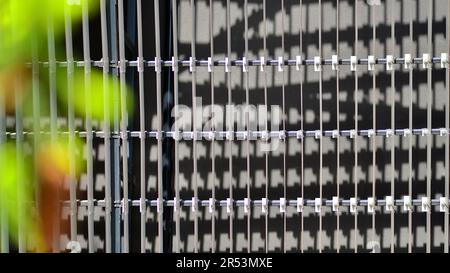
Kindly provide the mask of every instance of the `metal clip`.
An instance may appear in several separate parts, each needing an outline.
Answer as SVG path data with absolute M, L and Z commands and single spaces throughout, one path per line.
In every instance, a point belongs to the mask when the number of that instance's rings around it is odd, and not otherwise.
M 368 58 L 368 69 L 369 71 L 373 71 L 375 66 L 375 57 L 373 55 L 369 55 Z
M 368 208 L 367 206 L 368 213 L 374 213 L 375 209 L 375 198 L 373 197 L 369 197 L 367 201 L 368 203 Z
M 262 55 L 260 58 L 260 71 L 263 72 L 264 72 L 265 60 L 265 59 Z
M 181 139 L 182 133 L 179 131 L 173 131 L 172 134 L 172 138 L 177 141 Z
M 448 210 L 449 206 L 449 201 L 447 197 L 440 197 L 440 202 L 439 209 L 440 207 L 440 212 L 446 212 Z
M 350 198 L 350 212 L 352 213 L 356 213 L 357 207 L 357 199 L 355 197 L 351 197 L 353 198 Z
M 213 63 L 212 62 L 212 58 L 210 57 L 208 57 L 208 72 L 212 72 L 212 67 Z
M 299 71 L 300 69 L 300 67 L 302 63 L 302 57 L 300 56 L 296 56 L 296 70 Z
M 121 73 L 125 73 L 126 71 L 126 62 L 125 60 L 123 61 L 118 61 L 119 67 L 120 74 Z M 85 70 L 88 70 L 85 72 L 88 72 L 90 68 L 90 66 L 85 66 Z
M 192 212 L 196 212 L 197 210 L 197 201 L 196 197 L 192 197 L 191 202 L 192 202 L 191 205 L 191 210 Z
M 386 132 L 386 138 L 388 138 L 393 135 L 393 130 L 391 129 L 387 129 Z
M 336 128 L 335 130 L 332 130 L 332 138 L 337 138 L 339 136 L 339 132 Z
M 226 134 L 226 139 L 230 141 L 233 140 L 234 136 L 234 133 L 230 131 L 227 131 Z
M 448 135 L 448 132 L 446 128 L 440 128 L 439 131 L 439 136 L 442 136 L 440 137 Z
M 278 72 L 283 72 L 283 67 L 282 67 L 284 64 L 283 57 L 278 57 Z
M 412 200 L 410 196 L 404 196 L 403 199 L 403 207 L 404 211 L 410 211 L 412 207 Z
M 314 133 L 315 139 L 320 139 L 322 135 L 322 132 L 320 130 L 316 130 Z
M 137 57 L 137 71 L 139 72 L 143 72 L 144 70 L 144 66 L 143 59 L 139 57 Z
M 94 213 L 94 204 L 91 202 L 89 202 L 88 205 L 87 210 L 88 208 L 88 215 L 93 215 Z
M 315 56 L 314 59 L 314 71 L 318 72 L 321 71 L 321 57 L 319 56 Z
M 386 58 L 386 70 L 390 71 L 391 70 L 393 69 L 394 59 L 395 58 L 391 55 L 387 55 Z
M 423 60 L 421 61 L 423 61 L 422 65 L 423 63 L 423 68 L 425 69 L 430 68 L 432 67 L 431 63 L 432 61 L 430 56 L 431 55 L 426 53 L 424 54 L 423 55 Z
M 225 59 L 225 72 L 228 73 L 229 73 L 229 59 L 227 56 Z
M 421 203 L 422 212 L 429 212 L 430 206 L 429 198 L 427 197 L 423 197 L 421 198 L 422 204 Z
M 176 212 L 177 212 L 179 205 L 179 203 L 176 197 L 174 197 L 173 202 L 174 202 L 174 206 L 173 211 Z
M 339 197 L 337 196 L 333 196 L 332 199 L 332 211 L 337 212 L 339 209 Z
M 315 211 L 316 213 L 320 213 L 321 212 L 322 200 L 321 198 L 315 198 L 315 203 L 314 201 Z
M 209 198 L 208 209 L 209 213 L 213 213 L 215 209 L 215 202 L 214 198 Z
M 284 197 L 280 198 L 280 203 L 279 205 L 280 213 L 285 213 L 286 211 L 286 198 L 282 198 Z
M 339 60 L 338 59 L 338 55 L 332 55 L 331 58 L 332 71 L 333 70 L 335 71 L 338 70 L 338 64 Z
M 121 201 L 121 206 L 122 214 L 126 213 L 125 212 L 125 202 L 123 198 Z
M 144 198 L 140 198 L 139 208 L 139 212 L 142 213 L 143 212 L 143 208 L 145 203 L 145 199 Z
M 389 212 L 393 211 L 394 207 L 394 200 L 392 196 L 386 196 L 385 200 L 386 206 L 386 211 Z
M 232 211 L 232 202 L 231 198 L 227 198 L 226 201 L 226 210 L 227 214 L 230 214 Z
M 304 135 L 302 130 L 298 130 L 297 132 L 296 130 L 296 138 L 299 139 L 303 139 Z
M 375 130 L 374 129 L 370 129 L 367 131 L 367 135 L 369 139 L 370 138 L 375 135 Z
M 206 137 L 207 139 L 211 141 L 215 139 L 215 132 L 211 131 L 209 132 L 207 132 Z
M 448 68 L 449 66 L 449 58 L 447 53 L 441 53 L 441 59 L 440 57 L 441 63 L 441 68 Z
M 194 61 L 193 57 L 189 57 L 189 70 L 191 73 L 194 72 Z
M 175 58 L 176 57 L 172 56 L 171 63 L 172 64 L 171 68 L 172 72 L 179 71 L 177 70 L 178 66 L 176 60 L 175 62 Z
M 248 72 L 247 65 L 247 61 L 246 57 L 243 57 L 242 60 L 242 72 L 244 73 Z
M 244 213 L 247 214 L 249 213 L 250 203 L 250 199 L 248 198 L 244 198 Z
M 421 135 L 422 137 L 429 134 L 429 130 L 427 128 L 423 128 L 422 130 L 421 128 Z
M 355 129 L 351 129 L 353 130 L 350 130 L 350 137 L 351 139 L 355 138 L 356 134 L 356 130 Z
M 303 207 L 304 205 L 303 198 L 299 197 L 297 199 L 297 212 L 303 212 Z
M 264 213 L 264 214 L 268 212 L 268 199 L 266 198 L 262 198 L 261 209 L 262 207 L 262 213 Z
M 411 54 L 405 54 L 404 57 L 404 68 L 407 69 L 411 69 L 412 65 L 412 60 L 413 62 Z
M 350 56 L 350 67 L 351 71 L 356 71 L 357 65 L 357 57 L 355 56 Z
M 156 207 L 158 215 L 160 212 L 160 199 L 158 198 L 156 199 L 157 203 Z
M 406 136 L 411 135 L 411 130 L 409 129 L 404 129 L 403 132 L 403 136 L 406 137 Z
M 261 139 L 263 140 L 267 140 L 269 137 L 269 133 L 266 131 L 262 131 L 261 134 Z
M 160 65 L 160 62 L 157 56 L 156 58 L 155 56 L 154 61 L 155 65 L 154 68 L 155 72 L 160 72 L 160 67 L 159 69 Z
M 283 130 L 282 130 L 278 132 L 278 136 L 280 140 L 285 140 L 286 136 L 286 132 Z
M 242 132 L 242 139 L 240 140 L 246 140 L 248 136 L 248 132 L 247 131 L 243 131 L 245 132 Z

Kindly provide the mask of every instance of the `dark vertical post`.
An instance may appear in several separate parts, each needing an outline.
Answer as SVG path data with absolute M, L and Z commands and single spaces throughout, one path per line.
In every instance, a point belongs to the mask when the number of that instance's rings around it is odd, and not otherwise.
M 107 181 L 107 183 L 111 183 L 113 208 L 111 218 L 111 235 L 112 233 L 111 244 L 112 252 L 116 253 L 120 252 L 121 246 L 120 240 L 121 236 L 120 221 L 120 207 L 117 205 L 120 204 L 120 179 L 119 175 L 120 163 L 119 155 L 120 139 L 113 136 L 110 147 L 112 156 L 111 161 L 112 166 L 111 171 L 111 181 Z M 118 60 L 117 41 L 117 35 L 116 30 L 117 26 L 116 9 L 116 0 L 110 0 L 107 9 L 107 13 L 108 29 L 109 33 L 108 38 L 110 59 L 112 63 L 117 64 Z M 118 104 L 118 98 L 114 96 L 113 119 L 113 131 L 117 133 L 119 129 Z M 119 71 L 116 65 L 111 68 L 111 70 L 115 79 L 113 87 L 114 89 L 118 88 L 117 81 Z
M 161 57 L 165 60 L 169 60 L 173 54 L 172 25 L 172 21 L 171 16 L 172 12 L 172 8 L 178 8 L 172 6 L 172 1 L 163 1 L 160 6 L 161 34 Z M 173 172 L 174 152 L 174 142 L 173 138 L 164 138 L 163 143 L 162 157 L 163 159 L 163 194 L 164 200 L 173 199 L 174 193 L 174 179 Z M 170 69 L 166 69 L 161 75 L 163 95 L 162 97 L 163 125 L 162 127 L 164 131 L 171 131 L 172 121 L 171 113 L 174 103 L 174 94 L 172 74 Z M 163 213 L 163 252 L 166 253 L 172 252 L 172 241 L 173 229 L 172 224 L 173 214 L 173 210 L 167 208 Z

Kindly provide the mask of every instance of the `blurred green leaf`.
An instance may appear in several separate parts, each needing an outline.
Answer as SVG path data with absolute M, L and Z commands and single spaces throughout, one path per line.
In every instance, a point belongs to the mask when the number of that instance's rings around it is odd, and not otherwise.
M 110 114 L 109 124 L 113 123 L 113 116 L 114 110 L 118 112 L 120 117 L 120 89 L 117 80 L 115 80 L 109 76 L 105 79 L 102 72 L 96 70 L 92 70 L 90 76 L 90 86 L 85 86 L 85 73 L 81 70 L 77 70 L 74 74 L 74 81 L 73 102 L 75 114 L 82 117 L 86 117 L 86 108 L 87 102 L 91 102 L 91 111 L 92 119 L 103 121 L 105 116 L 105 108 Z M 62 76 L 57 79 L 58 89 L 58 94 L 60 101 L 67 105 L 68 101 L 67 86 L 67 78 Z M 127 97 L 127 110 L 130 115 L 133 111 L 134 107 L 134 98 L 132 93 L 128 87 L 126 88 Z M 105 99 L 105 94 L 107 95 L 108 99 Z
M 17 242 L 19 223 L 20 223 L 26 234 L 34 233 L 33 229 L 37 226 L 32 222 L 32 218 L 28 216 L 33 199 L 33 188 L 30 182 L 30 165 L 24 158 L 18 159 L 16 151 L 15 143 L 6 143 L 1 145 L 0 146 L 0 197 L 2 209 L 5 210 L 8 217 L 9 232 L 13 240 Z M 19 207 L 19 203 L 20 201 L 24 209 L 22 213 L 18 213 Z M 18 160 L 20 160 L 21 166 L 19 170 Z M 19 177 L 23 178 L 22 179 L 19 184 Z

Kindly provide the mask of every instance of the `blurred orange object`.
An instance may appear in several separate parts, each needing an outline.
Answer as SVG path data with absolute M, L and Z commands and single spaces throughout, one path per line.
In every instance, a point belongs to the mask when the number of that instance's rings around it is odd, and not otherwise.
M 56 236 L 57 236 L 68 231 L 67 225 L 62 225 L 61 218 L 61 201 L 68 199 L 68 194 L 64 187 L 65 182 L 68 175 L 68 163 L 67 156 L 58 144 L 51 144 L 45 149 L 41 149 L 38 155 L 38 160 L 37 169 L 39 177 L 39 196 L 40 202 L 39 215 L 40 229 L 42 230 L 45 243 L 44 251 L 49 251 L 52 247 Z M 60 231 L 56 235 L 55 228 L 59 227 Z
M 28 87 L 31 82 L 31 70 L 24 65 L 11 65 L 5 68 L 0 71 L 0 94 L 4 100 L 5 110 L 7 114 L 11 113 L 15 110 L 16 102 L 16 97 L 23 98 L 25 94 L 29 88 Z

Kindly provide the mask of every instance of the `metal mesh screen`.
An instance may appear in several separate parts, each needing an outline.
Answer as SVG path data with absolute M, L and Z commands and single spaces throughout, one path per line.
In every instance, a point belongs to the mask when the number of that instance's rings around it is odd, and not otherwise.
M 48 73 L 49 83 L 66 74 L 70 93 L 83 84 L 89 91 L 91 71 L 102 70 L 105 85 L 117 91 L 112 110 L 104 107 L 104 121 L 93 118 L 87 103 L 85 120 L 78 118 L 71 107 L 74 98 L 69 96 L 67 116 L 58 115 L 56 99 L 50 95 L 49 117 L 34 116 L 34 123 L 23 120 L 19 108 L 13 116 L 2 116 L 5 138 L 14 138 L 19 147 L 34 139 L 36 133 L 69 135 L 69 142 L 77 135 L 85 141 L 84 151 L 72 151 L 83 155 L 86 171 L 76 182 L 74 174 L 67 182 L 70 199 L 63 202 L 61 218 L 70 228 L 54 246 L 55 251 L 65 251 L 68 242 L 79 242 L 82 251 L 98 252 L 449 252 L 449 56 L 450 6 L 447 0 L 279 0 L 172 0 L 168 1 L 102 0 L 97 3 L 83 0 L 79 3 L 82 14 L 81 25 L 72 25 L 70 12 L 65 15 L 64 60 L 55 57 L 51 20 L 48 29 L 48 56 L 35 58 L 30 66 L 34 76 L 33 92 L 41 92 L 38 87 L 39 75 Z M 73 82 L 76 70 L 84 72 L 84 82 Z M 89 14 L 86 6 L 94 3 L 99 5 L 98 13 Z M 26 238 L 19 238 L 19 251 L 26 251 Z M 127 101 L 134 101 L 134 109 L 129 113 Z M 3 238 L 2 252 L 10 248 Z M 50 85 L 49 93 L 54 95 L 56 86 Z M 132 97 L 127 97 L 126 88 L 132 89 Z M 34 107 L 40 108 L 39 101 L 33 100 Z M 4 223 L 1 234 L 7 237 Z

